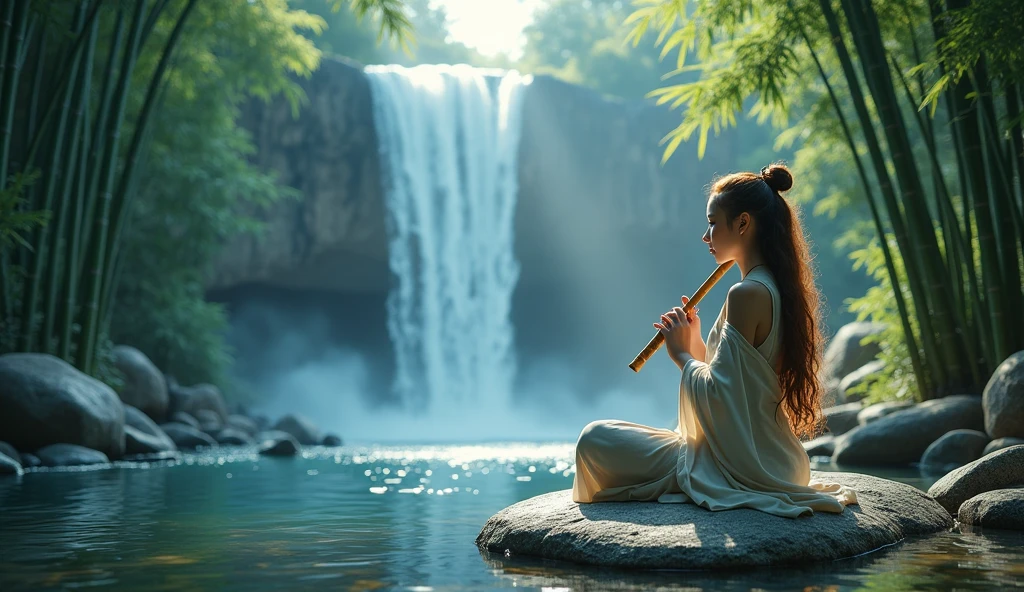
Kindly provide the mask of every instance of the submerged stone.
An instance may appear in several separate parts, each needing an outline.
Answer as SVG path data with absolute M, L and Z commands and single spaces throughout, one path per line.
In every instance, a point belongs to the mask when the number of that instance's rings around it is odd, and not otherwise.
M 915 487 L 880 478 L 854 473 L 812 472 L 812 479 L 843 484 L 856 489 L 860 504 L 848 506 L 842 514 L 817 513 L 809 517 L 788 519 L 749 509 L 713 512 L 692 504 L 660 504 L 652 502 L 619 502 L 579 504 L 572 501 L 571 490 L 556 491 L 519 502 L 492 516 L 476 538 L 477 545 L 492 551 L 621 568 L 663 569 L 711 569 L 825 562 L 862 554 L 902 540 L 905 536 L 939 532 L 953 526 L 952 517 L 934 500 Z

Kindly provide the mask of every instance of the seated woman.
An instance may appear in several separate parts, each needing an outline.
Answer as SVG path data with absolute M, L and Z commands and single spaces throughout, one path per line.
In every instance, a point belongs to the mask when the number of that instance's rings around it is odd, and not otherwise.
M 665 350 L 681 371 L 677 430 L 660 429 L 618 420 L 595 421 L 584 428 L 577 443 L 573 498 L 575 502 L 626 501 L 658 501 L 668 503 L 695 503 L 710 510 L 750 508 L 785 517 L 798 517 L 818 511 L 842 513 L 846 504 L 856 504 L 856 492 L 842 485 L 811 482 L 809 460 L 797 435 L 812 435 L 820 425 L 822 388 L 816 377 L 821 361 L 819 299 L 809 262 L 808 248 L 798 218 L 781 194 L 793 185 L 789 169 L 776 163 L 756 173 L 734 173 L 714 182 L 707 205 L 708 229 L 703 237 L 717 263 L 734 260 L 743 277 L 730 291 L 705 345 L 696 308 L 687 314 L 678 306 L 653 325 L 665 336 Z

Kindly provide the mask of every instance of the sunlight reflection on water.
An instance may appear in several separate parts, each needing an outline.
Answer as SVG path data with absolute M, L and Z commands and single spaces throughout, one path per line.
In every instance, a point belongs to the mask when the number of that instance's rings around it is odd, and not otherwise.
M 511 588 L 563 590 L 567 589 L 764 590 L 944 589 L 981 590 L 1010 587 L 1024 579 L 1024 535 L 992 531 L 981 534 L 946 533 L 921 537 L 864 557 L 808 568 L 767 569 L 727 574 L 604 570 L 522 557 L 505 557 L 478 550 L 473 542 L 483 523 L 495 512 L 522 499 L 572 486 L 572 443 L 500 444 L 311 448 L 295 459 L 260 458 L 253 449 L 186 455 L 181 461 L 114 466 L 88 471 L 42 471 L 0 481 L 0 590 L 56 590 L 77 588 L 171 590 L 355 589 L 468 590 Z M 924 487 L 931 483 L 910 470 L 881 475 Z

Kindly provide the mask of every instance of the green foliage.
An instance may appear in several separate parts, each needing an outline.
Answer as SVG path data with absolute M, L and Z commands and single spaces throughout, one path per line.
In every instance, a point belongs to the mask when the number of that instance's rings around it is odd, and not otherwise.
M 304 96 L 294 77 L 308 76 L 318 64 L 319 53 L 302 31 L 322 31 L 324 22 L 315 15 L 289 9 L 283 0 L 256 3 L 238 2 L 207 3 L 200 7 L 167 79 L 159 109 L 152 122 L 152 136 L 125 238 L 124 261 L 109 334 L 115 342 L 132 345 L 147 354 L 160 369 L 186 384 L 210 381 L 230 391 L 226 373 L 232 357 L 223 337 L 228 323 L 222 306 L 205 301 L 203 288 L 213 257 L 225 240 L 240 232 L 258 232 L 259 226 L 242 212 L 297 194 L 248 162 L 254 148 L 246 131 L 237 125 L 240 103 L 250 97 L 268 99 L 281 93 L 297 109 Z
M 47 223 L 50 217 L 50 212 L 43 210 L 27 211 L 24 193 L 26 189 L 38 180 L 40 174 L 36 171 L 31 173 L 19 173 L 14 176 L 7 187 L 0 191 L 0 256 L 6 255 L 10 247 L 16 244 L 31 250 L 31 246 L 26 238 L 27 233 L 40 226 Z
M 523 56 L 515 66 L 521 71 L 537 74 L 548 74 L 570 82 L 589 87 L 605 95 L 628 99 L 640 99 L 651 88 L 660 84 L 662 76 L 672 68 L 660 62 L 659 51 L 649 45 L 632 49 L 626 39 L 630 29 L 625 22 L 630 12 L 629 2 L 605 0 L 591 0 L 585 3 L 574 0 L 552 0 L 537 10 L 533 21 L 524 31 L 526 39 Z

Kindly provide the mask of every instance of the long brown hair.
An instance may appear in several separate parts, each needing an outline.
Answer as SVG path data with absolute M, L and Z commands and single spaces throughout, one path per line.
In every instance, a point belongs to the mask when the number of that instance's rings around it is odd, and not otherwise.
M 782 347 L 780 380 L 783 406 L 792 428 L 799 437 L 816 435 L 822 421 L 821 402 L 823 391 L 817 375 L 822 361 L 823 336 L 820 331 L 821 324 L 820 297 L 815 284 L 809 249 L 801 226 L 799 208 L 791 205 L 779 194 L 793 187 L 792 173 L 782 163 L 775 163 L 762 169 L 760 174 L 745 172 L 731 174 L 714 180 L 710 192 L 724 212 L 730 231 L 734 219 L 745 211 L 757 221 L 757 248 L 774 276 L 781 298 Z

